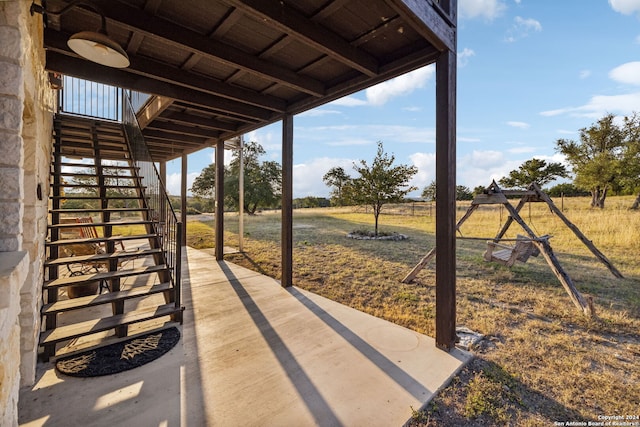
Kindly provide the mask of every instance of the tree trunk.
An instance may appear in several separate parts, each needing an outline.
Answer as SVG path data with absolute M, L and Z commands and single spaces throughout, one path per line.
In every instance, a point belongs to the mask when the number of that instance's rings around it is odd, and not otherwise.
M 633 203 L 630 209 L 635 210 L 637 210 L 640 206 L 640 193 L 639 193 Z
M 598 187 L 591 190 L 592 200 L 590 205 L 592 208 L 596 207 L 602 209 L 604 208 L 606 196 L 607 196 L 608 187 L 606 186 L 602 189 Z
M 375 223 L 374 232 L 374 236 L 377 237 L 378 235 L 378 220 L 380 212 L 380 208 L 375 206 L 373 207 L 374 213 Z

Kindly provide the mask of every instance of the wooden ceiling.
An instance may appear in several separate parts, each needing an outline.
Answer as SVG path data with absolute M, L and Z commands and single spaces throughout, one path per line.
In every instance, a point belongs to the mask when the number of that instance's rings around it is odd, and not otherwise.
M 127 51 L 132 65 L 125 69 L 112 69 L 85 60 L 75 55 L 67 46 L 66 41 L 73 33 L 100 28 L 100 16 L 95 10 L 80 3 L 61 16 L 50 13 L 44 35 L 48 70 L 155 95 L 140 116 L 146 139 L 158 161 L 168 160 L 200 149 L 280 120 L 286 115 L 299 113 L 434 62 L 443 50 L 455 51 L 455 19 L 443 11 L 435 0 L 116 0 L 91 1 L 105 14 L 108 34 Z M 71 2 L 58 0 L 48 0 L 45 6 L 49 12 L 59 11 Z

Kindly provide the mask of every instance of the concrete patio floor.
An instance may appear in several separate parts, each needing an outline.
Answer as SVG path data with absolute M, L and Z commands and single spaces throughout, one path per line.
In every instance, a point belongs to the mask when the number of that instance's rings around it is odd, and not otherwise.
M 75 378 L 59 374 L 50 363 L 39 363 L 35 386 L 21 390 L 19 405 L 19 424 L 25 426 L 298 426 L 401 426 L 411 417 L 412 409 L 419 409 L 471 358 L 470 354 L 457 349 L 449 353 L 437 349 L 433 339 L 297 288 L 283 289 L 276 280 L 227 262 L 217 262 L 206 252 L 187 248 L 183 270 L 183 302 L 186 307 L 181 341 L 171 351 L 157 360 L 136 369 L 105 377 Z

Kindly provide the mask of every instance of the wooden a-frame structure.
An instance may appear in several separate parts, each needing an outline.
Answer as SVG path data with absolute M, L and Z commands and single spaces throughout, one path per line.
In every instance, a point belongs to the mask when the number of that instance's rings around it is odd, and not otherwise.
M 487 188 L 485 192 L 476 196 L 465 214 L 456 224 L 456 229 L 459 233 L 461 225 L 482 205 L 494 205 L 498 204 L 504 206 L 510 215 L 496 236 L 488 242 L 489 247 L 485 255 L 486 261 L 498 261 L 510 267 L 518 259 L 525 262 L 529 255 L 541 253 L 562 285 L 569 295 L 573 303 L 585 314 L 590 316 L 594 314 L 592 299 L 583 297 L 576 288 L 572 280 L 560 264 L 549 243 L 550 235 L 537 236 L 521 217 L 520 212 L 527 202 L 545 202 L 549 207 L 579 239 L 611 272 L 616 278 L 624 278 L 621 274 L 606 257 L 555 205 L 549 196 L 543 192 L 537 183 L 532 183 L 527 190 L 502 190 L 494 180 Z M 410 283 L 418 273 L 436 254 L 435 246 L 421 260 L 403 279 L 402 283 Z M 516 239 L 503 239 L 504 236 L 514 221 L 522 227 L 527 236 L 520 236 Z M 503 256 L 495 256 L 491 251 L 499 241 L 515 241 L 517 245 L 501 251 Z M 519 202 L 515 208 L 508 200 L 507 196 L 522 196 Z M 469 239 L 485 239 L 473 237 Z

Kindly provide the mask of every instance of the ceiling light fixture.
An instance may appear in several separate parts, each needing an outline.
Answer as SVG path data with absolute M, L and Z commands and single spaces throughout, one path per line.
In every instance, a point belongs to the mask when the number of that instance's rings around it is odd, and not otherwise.
M 127 54 L 122 47 L 108 36 L 106 29 L 106 19 L 103 12 L 95 5 L 81 0 L 77 0 L 72 2 L 57 12 L 49 11 L 43 6 L 32 3 L 30 11 L 32 15 L 38 13 L 45 15 L 45 23 L 47 14 L 55 15 L 59 16 L 64 14 L 72 8 L 80 4 L 94 10 L 101 18 L 101 27 L 96 31 L 82 31 L 75 34 L 70 37 L 67 43 L 70 49 L 82 57 L 93 62 L 103 65 L 115 68 L 125 68 L 129 66 L 130 62 Z

